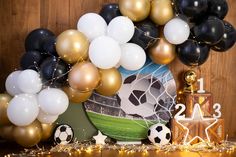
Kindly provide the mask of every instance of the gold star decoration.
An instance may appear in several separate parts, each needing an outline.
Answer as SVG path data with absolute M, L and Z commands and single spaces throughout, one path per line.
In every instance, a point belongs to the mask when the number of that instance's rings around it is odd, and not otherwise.
M 98 130 L 98 134 L 95 136 L 92 137 L 95 139 L 97 145 L 104 145 L 105 143 L 105 139 L 108 137 L 104 135 L 99 131 Z
M 198 140 L 203 141 L 203 143 L 206 139 L 209 142 L 211 142 L 209 137 L 208 130 L 210 128 L 215 124 L 217 123 L 218 119 L 214 118 L 207 118 L 203 117 L 200 106 L 199 104 L 195 104 L 191 118 L 180 118 L 176 119 L 176 122 L 183 127 L 186 131 L 186 136 L 185 134 L 183 143 L 186 144 L 190 144 L 195 141 Z

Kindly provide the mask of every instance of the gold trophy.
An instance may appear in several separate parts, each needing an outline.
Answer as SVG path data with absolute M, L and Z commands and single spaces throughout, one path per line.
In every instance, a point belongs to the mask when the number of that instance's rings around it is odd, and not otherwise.
M 197 91 L 196 84 L 197 80 L 197 76 L 196 72 L 192 70 L 189 70 L 185 72 L 184 75 L 184 92 L 193 93 Z

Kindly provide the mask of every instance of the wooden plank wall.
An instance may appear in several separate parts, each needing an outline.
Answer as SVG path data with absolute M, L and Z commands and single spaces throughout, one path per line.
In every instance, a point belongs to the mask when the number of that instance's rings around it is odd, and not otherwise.
M 115 2 L 119 0 L 0 0 L 0 88 L 1 92 L 4 92 L 4 83 L 8 74 L 19 67 L 19 60 L 24 51 L 24 40 L 27 34 L 32 30 L 39 27 L 47 28 L 58 34 L 63 31 L 70 28 L 76 28 L 76 23 L 80 16 L 87 12 L 98 12 L 104 3 Z M 226 122 L 226 131 L 230 137 L 236 137 L 236 127 L 235 123 L 236 119 L 236 103 L 235 105 L 236 99 L 236 54 L 236 46 L 226 53 L 211 52 L 210 58 L 208 60 L 204 65 L 200 67 L 201 74 L 205 80 L 205 88 L 213 93 L 214 97 L 214 102 L 219 102 L 223 108 L 223 116 Z M 226 19 L 236 27 L 236 5 L 235 0 L 228 0 L 229 6 L 229 12 Z M 176 59 L 170 66 L 177 83 L 179 84 L 178 74 L 182 71 L 189 68 L 182 64 Z

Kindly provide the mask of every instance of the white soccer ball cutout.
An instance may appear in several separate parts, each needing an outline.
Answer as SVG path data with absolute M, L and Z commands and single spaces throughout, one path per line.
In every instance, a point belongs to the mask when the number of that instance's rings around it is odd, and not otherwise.
M 163 124 L 159 123 L 156 124 L 151 126 L 148 131 L 148 139 L 155 145 L 165 145 L 169 143 L 171 138 L 171 133 L 170 129 Z
M 54 136 L 54 140 L 57 144 L 61 144 L 64 145 L 68 144 L 73 140 L 74 134 L 72 127 L 68 126 L 70 125 L 64 124 L 63 125 L 59 125 L 55 130 Z
M 164 88 L 159 81 L 159 80 L 153 78 L 153 79 L 145 77 L 139 79 L 136 75 L 132 75 L 128 77 L 123 81 L 123 84 L 118 92 L 118 94 L 117 98 L 121 107 L 121 108 L 126 114 L 133 115 L 137 115 L 143 117 L 148 117 L 152 116 L 156 114 L 156 107 L 159 100 L 157 99 L 159 95 L 164 92 Z

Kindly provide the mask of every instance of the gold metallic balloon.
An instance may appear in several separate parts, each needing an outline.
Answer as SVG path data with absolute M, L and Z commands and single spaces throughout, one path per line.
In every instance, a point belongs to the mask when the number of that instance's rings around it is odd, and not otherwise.
M 100 69 L 101 77 L 101 81 L 99 86 L 96 90 L 99 94 L 107 96 L 111 96 L 117 93 L 117 92 L 120 88 L 122 83 L 122 78 L 120 73 L 116 68 L 113 68 L 109 69 Z
M 9 125 L 11 124 L 7 116 L 7 109 L 9 102 L 12 98 L 9 94 L 0 94 L 0 126 L 3 125 Z
M 14 125 L 8 125 L 6 126 L 0 127 L 0 137 L 2 137 L 4 139 L 8 140 L 12 140 L 13 142 L 14 138 L 13 133 Z
M 172 3 L 171 0 L 154 0 L 151 2 L 151 6 L 150 17 L 153 22 L 159 25 L 163 25 L 167 23 L 168 21 L 174 17 L 174 12 L 172 7 Z
M 127 16 L 133 21 L 138 22 L 136 21 L 141 21 L 148 17 L 148 16 L 150 12 L 151 5 L 150 4 L 150 0 L 119 0 L 119 8 L 122 14 L 122 15 Z
M 66 93 L 69 98 L 70 101 L 76 103 L 81 103 L 89 99 L 89 98 L 92 94 L 92 91 L 85 92 L 81 92 L 72 88 L 68 86 L 64 87 L 63 86 L 63 91 Z
M 69 83 L 69 84 L 72 88 L 77 90 L 81 92 L 86 92 L 91 91 L 97 87 L 99 83 L 100 79 L 100 75 L 98 70 L 92 63 L 85 61 L 86 62 L 82 62 L 75 64 L 72 68 L 72 69 L 69 73 L 68 79 Z
M 13 129 L 13 133 L 15 141 L 20 145 L 24 147 L 31 147 L 35 145 L 40 142 L 40 141 L 42 137 L 42 129 L 41 124 L 38 120 L 34 121 L 34 122 L 27 126 L 18 126 Z
M 174 60 L 176 56 L 175 47 L 176 46 L 170 43 L 165 39 L 163 35 L 163 31 L 161 29 L 161 36 L 159 40 L 153 45 L 148 49 L 148 53 L 153 62 L 159 64 L 168 64 Z
M 49 139 L 52 135 L 54 130 L 55 125 L 53 124 L 42 124 L 44 123 L 41 124 L 42 128 L 42 136 L 41 141 L 45 141 Z
M 88 56 L 89 41 L 88 40 L 84 34 L 76 30 L 74 30 L 70 29 L 72 30 L 67 30 L 63 32 L 57 37 L 56 44 L 56 49 L 58 54 L 62 59 L 68 63 L 75 63 L 82 60 L 85 60 Z

